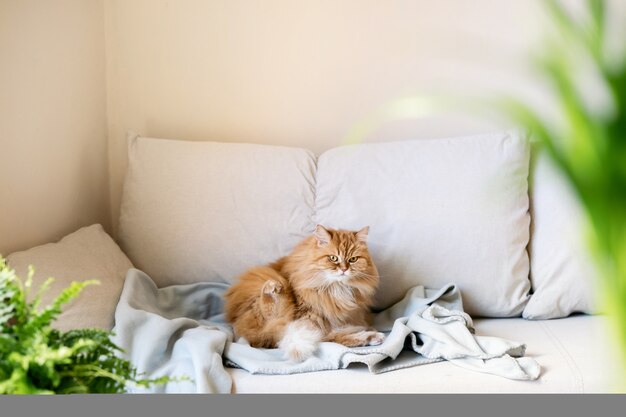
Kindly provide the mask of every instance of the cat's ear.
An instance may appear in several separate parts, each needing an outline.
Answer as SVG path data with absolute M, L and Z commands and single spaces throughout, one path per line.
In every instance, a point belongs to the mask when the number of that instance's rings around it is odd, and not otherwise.
M 324 246 L 328 245 L 331 239 L 331 234 L 324 226 L 317 224 L 315 230 L 314 235 L 317 241 L 319 247 L 320 246 Z
M 355 233 L 358 240 L 365 243 L 367 241 L 367 237 L 369 232 L 369 226 L 367 226 L 363 228 Z

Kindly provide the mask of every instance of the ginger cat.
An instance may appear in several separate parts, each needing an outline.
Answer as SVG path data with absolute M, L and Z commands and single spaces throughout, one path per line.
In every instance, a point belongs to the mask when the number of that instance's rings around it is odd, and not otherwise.
M 376 331 L 369 324 L 370 309 L 379 280 L 378 272 L 368 251 L 366 242 L 369 228 L 365 227 L 357 232 L 331 229 L 318 225 L 313 235 L 305 239 L 288 255 L 269 265 L 252 268 L 240 276 L 238 282 L 225 293 L 227 320 L 232 324 L 237 335 L 245 337 L 253 347 L 281 348 L 289 360 L 302 361 L 313 355 L 320 341 L 336 342 L 350 347 L 382 344 L 385 334 Z

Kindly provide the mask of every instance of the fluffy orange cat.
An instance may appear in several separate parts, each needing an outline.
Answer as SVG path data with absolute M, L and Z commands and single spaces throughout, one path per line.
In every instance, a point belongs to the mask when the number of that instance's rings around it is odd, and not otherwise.
M 369 312 L 379 280 L 378 272 L 367 249 L 368 226 L 358 231 L 335 230 L 318 225 L 313 235 L 303 241 L 288 255 L 269 265 L 252 268 L 240 276 L 238 282 L 225 293 L 227 320 L 232 324 L 236 335 L 245 337 L 252 347 L 282 348 L 287 358 L 300 362 L 313 355 L 320 341 L 328 341 L 350 346 L 379 345 L 385 337 L 369 325 Z

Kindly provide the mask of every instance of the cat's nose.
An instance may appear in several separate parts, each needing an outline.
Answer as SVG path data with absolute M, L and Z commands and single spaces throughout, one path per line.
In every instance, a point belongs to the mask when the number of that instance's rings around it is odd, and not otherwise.
M 343 275 L 344 273 L 345 275 L 345 272 L 349 269 L 347 268 L 341 267 L 340 269 Z

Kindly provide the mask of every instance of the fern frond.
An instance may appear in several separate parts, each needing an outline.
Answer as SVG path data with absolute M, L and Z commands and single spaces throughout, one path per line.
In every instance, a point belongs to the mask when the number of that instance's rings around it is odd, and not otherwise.
M 47 307 L 40 312 L 30 311 L 30 318 L 27 323 L 24 324 L 22 332 L 23 337 L 29 337 L 39 330 L 50 325 L 53 320 L 62 312 L 61 307 L 78 296 L 83 289 L 88 285 L 99 284 L 99 281 L 95 280 L 87 280 L 89 281 L 77 282 L 72 282 L 69 287 L 63 290 L 57 298 Z
M 112 332 L 99 329 L 80 329 L 63 332 L 50 328 L 50 324 L 61 312 L 62 306 L 78 296 L 86 286 L 99 283 L 94 280 L 73 283 L 67 288 L 48 306 L 38 311 L 42 296 L 52 283 L 52 278 L 45 281 L 39 288 L 32 302 L 28 303 L 26 297 L 33 284 L 34 269 L 30 267 L 28 277 L 24 283 L 6 264 L 6 260 L 0 257 L 0 338 L 0 394 L 51 394 L 94 393 L 99 392 L 116 393 L 125 392 L 129 386 L 149 386 L 175 380 L 165 377 L 150 380 L 141 378 L 130 362 L 117 356 L 122 350 L 111 341 Z
M 30 304 L 30 309 L 33 311 L 37 311 L 41 302 L 42 296 L 49 288 L 52 283 L 54 282 L 54 278 L 50 277 L 39 287 L 39 288 L 33 299 L 33 300 Z

